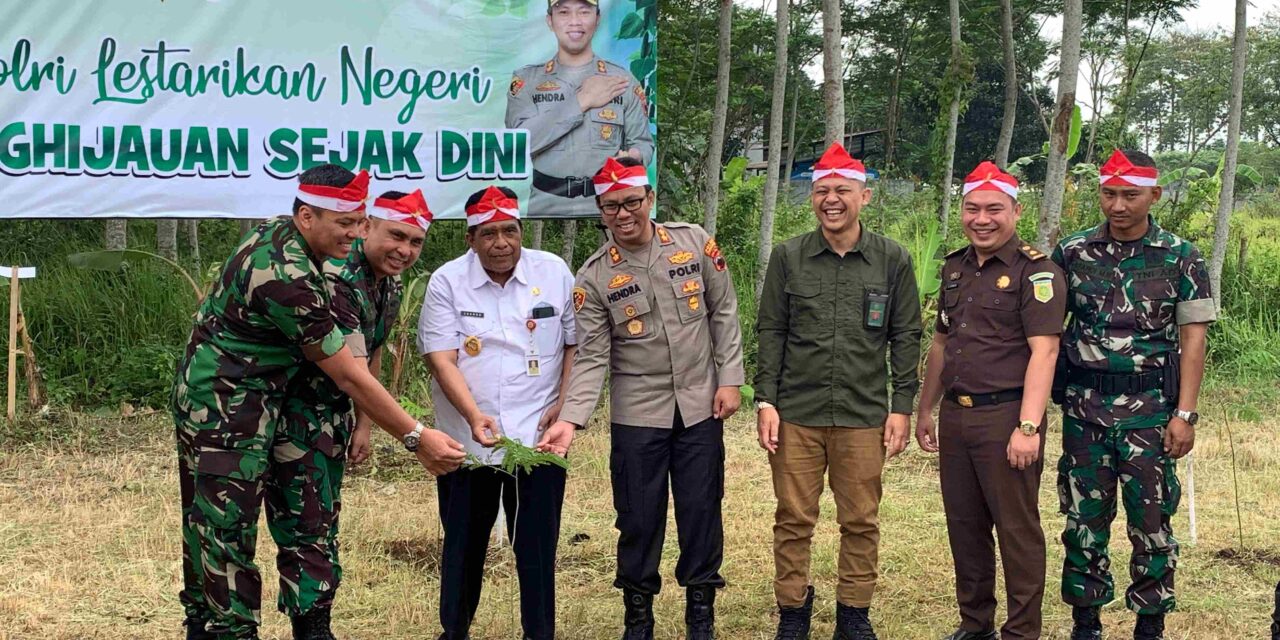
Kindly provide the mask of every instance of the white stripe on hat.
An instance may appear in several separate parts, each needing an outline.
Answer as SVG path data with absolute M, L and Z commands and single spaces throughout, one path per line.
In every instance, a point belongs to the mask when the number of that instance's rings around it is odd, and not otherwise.
M 1102 185 L 1121 184 L 1126 184 L 1131 186 L 1146 187 L 1153 187 L 1158 185 L 1158 178 L 1144 177 L 1129 175 L 1100 174 L 1101 182 Z
M 312 206 L 332 211 L 341 212 L 351 212 L 361 208 L 364 204 L 364 200 L 355 202 L 332 197 L 322 196 L 308 193 L 299 189 L 295 195 L 297 199 Z
M 866 182 L 866 174 L 852 169 L 815 169 L 813 172 L 813 181 L 817 181 L 824 178 L 834 175 L 844 178 Z
M 518 209 L 499 208 L 482 214 L 468 214 L 467 219 L 468 227 L 473 227 L 490 221 L 500 212 L 505 214 L 515 219 L 519 219 L 519 213 Z
M 962 190 L 962 196 L 966 195 L 978 187 L 988 183 L 993 185 L 1003 192 L 1012 197 L 1017 198 L 1018 194 L 1018 187 L 998 180 L 984 180 L 982 181 L 965 183 Z
M 628 187 L 636 187 L 648 185 L 649 183 L 647 175 L 641 175 L 637 176 L 625 177 L 614 182 L 598 183 L 593 183 L 595 190 L 597 196 L 602 195 L 610 190 L 616 184 L 626 185 Z

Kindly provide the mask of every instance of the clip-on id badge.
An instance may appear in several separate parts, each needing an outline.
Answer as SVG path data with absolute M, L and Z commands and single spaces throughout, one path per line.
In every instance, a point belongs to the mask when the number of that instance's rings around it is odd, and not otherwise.
M 868 290 L 864 296 L 864 307 L 863 311 L 864 319 L 864 324 L 866 328 L 880 328 L 884 327 L 885 319 L 889 298 L 889 294 Z

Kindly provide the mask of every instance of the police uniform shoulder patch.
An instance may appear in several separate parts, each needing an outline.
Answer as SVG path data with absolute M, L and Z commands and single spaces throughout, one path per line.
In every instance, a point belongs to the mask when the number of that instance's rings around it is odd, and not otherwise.
M 587 292 L 583 287 L 574 287 L 572 291 L 572 300 L 575 312 L 580 311 L 585 304 Z
M 517 96 L 525 85 L 525 81 L 519 76 L 513 76 L 509 90 L 512 97 Z
M 1054 272 L 1038 272 L 1028 277 L 1033 286 L 1033 294 L 1035 299 L 1039 302 L 1046 303 L 1052 300 L 1054 296 L 1053 285 Z
M 714 237 L 710 237 L 706 242 L 703 249 L 705 255 L 712 260 L 714 267 L 717 271 L 725 271 L 727 266 L 716 241 Z
M 636 84 L 633 89 L 633 92 L 641 104 L 642 108 L 647 109 L 647 96 L 644 88 L 642 85 Z
M 1037 261 L 1045 259 L 1048 256 L 1028 244 L 1024 244 L 1019 247 L 1020 252 L 1026 257 L 1032 261 Z

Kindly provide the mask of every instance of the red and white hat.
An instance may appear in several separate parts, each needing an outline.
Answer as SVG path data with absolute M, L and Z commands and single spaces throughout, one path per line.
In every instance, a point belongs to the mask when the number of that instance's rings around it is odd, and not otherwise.
M 421 228 L 424 232 L 428 230 L 433 218 L 433 213 L 429 210 L 422 191 L 419 189 L 398 199 L 380 198 L 375 199 L 369 210 L 370 216 L 414 226 Z
M 813 178 L 814 182 L 830 177 L 839 177 L 866 182 L 866 175 L 865 168 L 862 162 L 851 157 L 841 143 L 837 142 L 832 144 L 812 167 Z
M 465 209 L 468 227 L 473 227 L 484 223 L 508 220 L 519 220 L 520 216 L 517 199 L 506 195 L 495 186 L 489 186 L 483 193 L 479 201 Z
M 1158 170 L 1154 167 L 1146 167 L 1136 166 L 1124 155 L 1122 151 L 1117 149 L 1100 169 L 1100 185 L 1151 187 L 1158 186 Z
M 635 187 L 649 185 L 647 170 L 642 166 L 625 166 L 613 158 L 609 158 L 593 178 L 593 183 L 596 195 L 599 196 L 609 192 Z
M 975 190 L 990 190 L 1002 192 L 1016 199 L 1019 191 L 1019 183 L 1015 177 L 1002 171 L 993 163 L 989 161 L 984 161 L 977 166 L 965 179 L 961 195 L 966 195 Z
M 345 213 L 364 210 L 367 197 L 370 177 L 366 170 L 361 170 L 350 183 L 343 187 L 334 187 L 315 185 L 300 184 L 295 197 L 306 204 L 328 210 Z

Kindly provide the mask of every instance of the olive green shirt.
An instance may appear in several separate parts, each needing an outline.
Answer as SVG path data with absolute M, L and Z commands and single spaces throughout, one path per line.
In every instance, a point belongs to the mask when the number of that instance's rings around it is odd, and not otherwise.
M 759 304 L 757 370 L 754 382 L 757 400 L 775 405 L 784 421 L 805 426 L 879 427 L 885 422 L 888 412 L 910 414 L 919 383 L 917 372 L 921 348 L 921 310 L 911 257 L 901 245 L 863 227 L 858 243 L 843 258 L 834 252 L 819 229 L 776 245 L 770 259 Z M 889 294 L 882 315 L 867 313 L 867 294 Z

